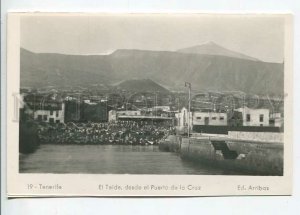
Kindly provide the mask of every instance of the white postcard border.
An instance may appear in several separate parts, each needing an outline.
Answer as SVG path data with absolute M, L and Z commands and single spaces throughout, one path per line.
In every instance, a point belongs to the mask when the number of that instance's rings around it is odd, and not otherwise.
M 8 15 L 7 40 L 7 144 L 7 195 L 10 197 L 19 197 L 58 196 L 202 196 L 247 195 L 292 195 L 292 115 L 293 93 L 292 60 L 293 41 L 292 34 L 292 15 L 273 15 L 276 16 L 284 16 L 286 21 L 285 50 L 285 62 L 284 67 L 285 75 L 284 81 L 286 97 L 284 106 L 285 116 L 284 126 L 285 130 L 284 135 L 284 176 L 242 176 L 208 175 L 127 175 L 97 174 L 31 174 L 19 173 L 18 133 L 19 129 L 19 123 L 13 120 L 15 116 L 15 100 L 13 95 L 19 92 L 20 80 L 20 16 L 25 15 L 24 13 L 13 13 Z M 268 190 L 240 190 L 239 185 L 268 187 Z M 126 190 L 126 184 L 137 188 L 142 187 L 140 190 Z M 53 185 L 54 189 L 43 189 L 44 185 Z M 261 14 L 255 16 L 271 16 L 271 14 Z M 79 16 L 92 15 L 87 13 L 78 14 Z M 57 14 L 60 15 L 71 15 L 69 14 Z M 33 188 L 29 189 L 31 184 Z M 191 14 L 194 16 L 198 14 Z

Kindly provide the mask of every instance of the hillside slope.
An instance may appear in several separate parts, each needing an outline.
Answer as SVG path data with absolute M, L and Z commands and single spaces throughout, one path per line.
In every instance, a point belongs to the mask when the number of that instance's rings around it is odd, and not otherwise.
M 156 83 L 150 79 L 133 79 L 129 80 L 126 80 L 122 82 L 116 86 L 119 89 L 134 92 L 153 92 L 168 93 L 169 91 L 163 87 Z
M 135 79 L 150 79 L 170 89 L 174 89 L 183 88 L 185 80 L 191 82 L 194 89 L 201 90 L 218 90 L 222 91 L 235 90 L 243 91 L 247 93 L 256 93 L 260 94 L 273 93 L 282 93 L 283 89 L 283 64 L 274 63 L 270 63 L 216 55 L 206 55 L 161 51 L 127 50 L 118 50 L 109 55 L 88 56 L 84 56 L 53 54 L 37 54 L 21 49 L 21 86 L 32 86 L 37 87 L 50 85 L 59 87 L 64 86 L 88 86 L 94 84 L 112 84 L 126 80 Z

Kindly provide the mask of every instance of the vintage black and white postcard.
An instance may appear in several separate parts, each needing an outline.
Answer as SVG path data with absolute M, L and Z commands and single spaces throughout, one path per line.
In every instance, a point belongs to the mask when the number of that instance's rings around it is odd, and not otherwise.
M 290 195 L 292 191 L 292 49 L 293 45 L 292 30 L 292 16 L 287 14 L 112 14 L 74 13 L 10 13 L 8 17 L 7 66 L 7 194 L 11 197 L 36 196 L 190 196 L 245 195 Z

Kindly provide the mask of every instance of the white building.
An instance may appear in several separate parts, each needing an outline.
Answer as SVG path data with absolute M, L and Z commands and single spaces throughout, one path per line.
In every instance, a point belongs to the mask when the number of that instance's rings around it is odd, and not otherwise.
M 222 126 L 226 126 L 227 124 L 227 113 L 209 112 L 191 112 L 190 115 L 190 124 L 191 128 L 193 125 L 207 125 Z M 175 114 L 175 116 L 177 120 L 177 125 L 180 127 L 186 127 L 188 124 L 188 111 L 184 106 L 180 112 Z
M 53 110 L 43 109 L 45 110 L 39 109 L 41 110 L 35 110 L 34 113 L 34 119 L 40 121 L 54 123 L 64 123 L 65 108 L 65 104 L 63 103 L 62 102 L 61 109 Z
M 188 112 L 187 108 L 183 107 L 180 112 L 175 114 L 176 120 L 177 118 L 177 125 L 180 127 L 184 127 L 188 126 Z M 192 125 L 192 114 L 190 111 L 190 128 Z
M 240 108 L 236 109 L 236 111 L 241 112 L 243 117 L 243 126 L 269 126 L 269 118 L 270 112 L 269 114 L 269 109 L 253 109 L 246 107 L 242 107 L 244 108 Z
M 138 111 L 128 110 L 122 111 L 110 110 L 108 116 L 108 120 L 111 121 L 117 121 L 119 116 L 141 116 L 141 111 L 137 110 Z
M 205 125 L 222 126 L 226 126 L 227 124 L 227 113 L 211 112 L 193 112 L 192 123 L 194 125 Z

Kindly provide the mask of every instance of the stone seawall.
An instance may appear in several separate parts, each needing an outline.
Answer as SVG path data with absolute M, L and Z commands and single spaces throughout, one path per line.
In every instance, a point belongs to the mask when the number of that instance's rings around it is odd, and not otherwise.
M 162 141 L 159 145 L 160 150 L 172 152 L 176 152 L 183 159 L 190 160 L 223 169 L 226 171 L 241 172 L 241 174 L 250 175 L 283 175 L 283 144 L 279 143 L 269 143 L 237 141 L 215 141 L 208 138 L 189 138 L 171 135 L 164 141 Z
M 283 133 L 273 132 L 247 132 L 233 131 L 229 131 L 228 134 L 228 138 L 236 140 L 249 141 L 265 142 L 276 143 L 283 143 L 283 139 L 284 137 Z

